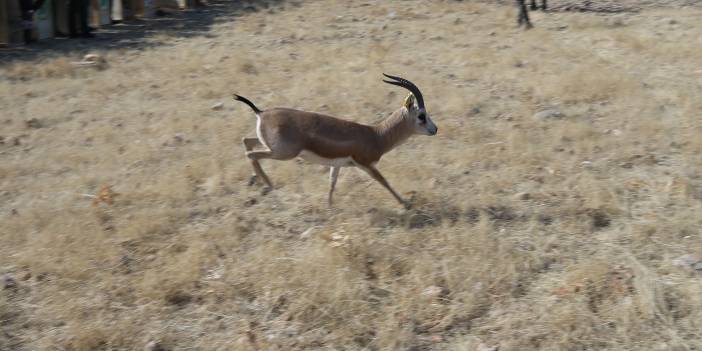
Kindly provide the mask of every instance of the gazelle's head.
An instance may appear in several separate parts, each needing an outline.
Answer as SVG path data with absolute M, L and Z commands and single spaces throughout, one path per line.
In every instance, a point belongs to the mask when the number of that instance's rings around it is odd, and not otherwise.
M 411 82 L 405 79 L 399 77 L 383 74 L 383 75 L 393 80 L 382 80 L 387 83 L 403 87 L 411 92 L 410 93 L 405 100 L 403 108 L 406 109 L 406 118 L 408 119 L 408 123 L 413 123 L 415 133 L 425 135 L 434 135 L 438 132 L 438 128 L 433 122 L 426 111 L 422 94 L 418 87 Z

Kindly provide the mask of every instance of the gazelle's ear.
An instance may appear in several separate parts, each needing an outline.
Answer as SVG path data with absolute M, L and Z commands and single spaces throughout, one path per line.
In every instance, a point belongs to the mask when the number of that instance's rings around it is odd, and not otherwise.
M 415 98 L 413 94 L 411 93 L 409 93 L 407 97 L 406 97 L 404 101 L 403 106 L 409 110 L 413 109 L 415 105 Z

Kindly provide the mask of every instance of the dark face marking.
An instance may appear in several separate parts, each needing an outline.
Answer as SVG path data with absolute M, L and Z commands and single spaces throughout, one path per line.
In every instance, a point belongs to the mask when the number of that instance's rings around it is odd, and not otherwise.
M 418 115 L 418 119 L 423 123 L 426 123 L 426 115 L 423 113 L 422 113 Z

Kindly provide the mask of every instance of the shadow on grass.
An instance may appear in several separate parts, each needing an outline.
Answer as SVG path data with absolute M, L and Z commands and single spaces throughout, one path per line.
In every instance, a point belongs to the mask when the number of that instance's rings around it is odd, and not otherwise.
M 286 2 L 296 5 L 295 1 L 277 0 L 210 0 L 207 6 L 180 11 L 159 12 L 155 18 L 124 21 L 124 23 L 101 26 L 95 33 L 97 37 L 88 39 L 76 38 L 53 38 L 33 43 L 29 45 L 0 49 L 0 66 L 11 63 L 60 56 L 68 54 L 84 54 L 88 52 L 122 49 L 135 49 L 139 50 L 168 44 L 168 41 L 156 41 L 147 39 L 156 35 L 164 35 L 171 38 L 210 37 L 217 37 L 210 30 L 214 24 L 233 21 L 249 13 L 274 9 Z

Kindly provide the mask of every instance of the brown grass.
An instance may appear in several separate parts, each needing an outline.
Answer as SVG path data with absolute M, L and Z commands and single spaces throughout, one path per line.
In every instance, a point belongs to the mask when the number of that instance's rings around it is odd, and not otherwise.
M 514 8 L 468 2 L 353 2 L 326 0 L 250 13 L 213 26 L 210 38 L 196 37 L 143 51 L 122 50 L 102 53 L 110 64 L 105 70 L 75 69 L 70 63 L 80 56 L 17 63 L 0 68 L 0 138 L 0 312 L 0 350 L 142 350 L 150 342 L 169 350 L 582 350 L 700 350 L 701 289 L 699 272 L 672 264 L 677 256 L 702 253 L 702 157 L 699 121 L 702 97 L 699 10 L 664 9 L 611 17 L 588 14 L 535 14 L 536 29 L 526 33 L 514 28 Z M 267 195 L 246 184 L 251 170 L 238 140 L 253 133 L 254 118 L 248 108 L 229 99 L 233 91 L 248 97 L 261 107 L 288 106 L 329 113 L 370 124 L 399 106 L 405 93 L 380 82 L 380 72 L 398 73 L 415 81 L 424 92 L 428 108 L 441 131 L 435 138 L 417 137 L 385 157 L 379 167 L 398 191 L 414 199 L 416 209 L 404 212 L 383 189 L 358 170 L 343 170 L 337 187 L 335 207 L 326 208 L 327 169 L 295 162 L 265 162 L 264 167 L 279 187 Z M 564 117 L 540 120 L 531 115 L 545 109 L 558 109 Z M 224 101 L 222 111 L 209 108 Z

